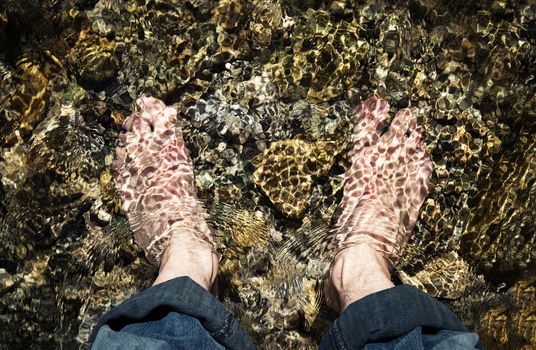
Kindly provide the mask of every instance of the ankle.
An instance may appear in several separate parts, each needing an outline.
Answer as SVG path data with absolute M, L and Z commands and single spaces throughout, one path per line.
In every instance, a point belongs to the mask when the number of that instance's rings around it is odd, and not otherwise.
M 182 240 L 178 242 L 172 239 L 164 251 L 160 267 L 159 274 L 153 285 L 155 285 L 175 278 L 184 276 L 189 277 L 204 288 L 210 292 L 217 276 L 218 262 L 218 256 L 206 245 L 195 242 L 190 238 L 188 240 Z
M 330 281 L 333 285 L 341 312 L 345 310 L 350 304 L 372 294 L 395 286 L 391 281 L 388 261 L 379 253 L 367 244 L 359 244 L 340 251 L 336 256 L 332 265 L 330 275 Z

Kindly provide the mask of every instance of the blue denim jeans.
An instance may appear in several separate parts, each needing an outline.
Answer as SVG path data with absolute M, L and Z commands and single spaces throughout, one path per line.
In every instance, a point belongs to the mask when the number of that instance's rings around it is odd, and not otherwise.
M 92 349 L 241 349 L 255 349 L 252 341 L 239 325 L 230 311 L 206 290 L 187 277 L 180 277 L 152 287 L 127 300 L 103 316 L 91 335 Z M 320 349 L 364 349 L 368 350 L 399 349 L 432 349 L 436 350 L 469 349 L 481 349 L 478 336 L 468 331 L 448 308 L 436 300 L 408 285 L 401 285 L 368 296 L 350 305 L 334 322 L 320 344 Z

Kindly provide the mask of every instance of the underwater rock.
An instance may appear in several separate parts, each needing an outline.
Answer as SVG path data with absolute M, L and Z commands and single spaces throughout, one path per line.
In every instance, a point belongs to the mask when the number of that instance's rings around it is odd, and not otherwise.
M 0 235 L 6 243 L 6 249 L 2 252 L 8 260 L 25 257 L 32 253 L 36 242 L 44 246 L 48 246 L 59 237 L 67 234 L 66 230 L 72 234 L 77 231 L 75 224 L 78 216 L 87 209 L 90 202 L 100 195 L 97 182 L 93 179 L 101 168 L 104 157 L 107 151 L 101 134 L 102 130 L 96 125 L 88 124 L 72 106 L 63 106 L 60 111 L 52 109 L 47 117 L 35 128 L 34 133 L 27 146 L 14 148 L 14 152 L 5 152 L 1 155 L 5 160 L 0 163 L 3 175 L 2 180 L 7 193 L 9 211 L 1 219 L 4 225 L 0 230 Z M 17 234 L 18 230 L 26 233 L 22 238 Z M 33 188 L 40 188 L 36 193 Z
M 254 182 L 258 185 L 271 201 L 281 212 L 290 217 L 297 218 L 301 217 L 306 209 L 309 198 L 312 193 L 312 186 L 314 182 L 314 178 L 327 174 L 332 165 L 337 152 L 336 144 L 332 142 L 323 142 L 311 143 L 298 139 L 294 140 L 273 142 L 265 152 L 252 161 L 256 168 L 252 178 Z
M 535 301 L 534 296 L 536 276 L 532 275 L 519 281 L 507 291 L 507 303 L 497 304 L 486 311 L 483 317 L 483 327 L 489 337 L 496 341 L 501 346 L 508 344 L 514 344 L 515 347 L 521 349 L 530 349 L 535 342 L 536 338 L 533 321 L 534 309 Z
M 213 20 L 218 23 L 221 28 L 225 30 L 230 30 L 239 27 L 243 27 L 247 19 L 248 4 L 244 1 L 240 0 L 224 0 L 219 2 L 218 6 L 214 10 Z
M 111 182 L 111 154 L 124 118 L 131 113 L 133 100 L 143 93 L 151 93 L 178 109 L 185 139 L 194 160 L 197 187 L 210 212 L 223 217 L 214 223 L 226 243 L 221 248 L 220 297 L 252 335 L 257 345 L 276 349 L 315 348 L 334 317 L 321 301 L 322 282 L 331 254 L 325 243 L 331 217 L 342 194 L 342 175 L 348 165 L 343 155 L 352 129 L 348 123 L 352 107 L 371 95 L 386 99 L 394 108 L 410 108 L 423 128 L 423 139 L 435 166 L 429 195 L 397 273 L 443 297 L 469 328 L 478 331 L 486 348 L 534 348 L 533 316 L 534 222 L 534 148 L 536 25 L 536 10 L 532 2 L 412 0 L 404 3 L 379 0 L 350 1 L 166 0 L 31 1 L 9 0 L 0 1 L 0 229 L 0 265 L 15 283 L 0 292 L 0 337 L 6 347 L 83 348 L 99 315 L 149 284 L 156 272 L 133 243 L 130 230 L 117 210 L 121 203 Z M 258 173 L 261 185 L 254 184 L 251 158 L 282 173 L 281 183 L 297 177 L 282 175 L 296 167 L 284 164 L 302 158 L 289 148 L 310 150 L 331 142 L 338 146 L 318 159 L 317 169 L 304 175 L 307 193 L 280 198 L 281 185 Z M 285 143 L 294 144 L 277 157 L 272 146 Z
M 13 277 L 4 269 L 0 269 L 0 294 L 3 294 L 11 288 L 15 283 Z
M 342 20 L 335 23 L 331 22 L 328 12 L 309 9 L 294 24 L 292 32 L 292 46 L 277 56 L 265 66 L 265 70 L 279 88 L 281 93 L 290 96 L 294 99 L 305 98 L 312 102 L 324 102 L 340 96 L 357 82 L 361 74 L 369 53 L 369 43 L 363 39 L 362 29 L 354 23 Z
M 435 259 L 424 265 L 423 269 L 412 276 L 400 270 L 399 276 L 403 283 L 412 285 L 433 296 L 438 297 L 452 299 L 456 299 L 464 295 L 465 291 L 471 282 L 473 278 L 471 274 L 469 265 L 464 260 L 460 258 L 456 252 L 452 252 Z
M 0 144 L 2 145 L 16 142 L 16 136 L 12 134 L 12 131 L 16 129 L 16 126 L 20 119 L 20 115 L 18 111 L 14 111 L 9 108 L 10 104 L 10 98 L 15 92 L 17 88 L 15 84 L 15 78 L 11 67 L 2 60 L 0 60 L 0 136 Z
M 480 269 L 488 272 L 488 278 L 493 279 L 489 272 L 498 273 L 507 273 L 511 276 L 515 273 L 521 273 L 533 266 L 536 253 L 533 248 L 536 238 L 534 232 L 536 213 L 535 199 L 536 187 L 535 175 L 536 171 L 536 140 L 533 123 L 532 128 L 523 128 L 518 132 L 516 145 L 509 150 L 496 157 L 495 165 L 491 171 L 486 177 L 480 178 L 479 188 L 484 190 L 480 201 L 468 211 L 466 225 L 462 239 L 462 253 L 472 258 L 481 261 Z M 505 208 L 506 203 L 514 203 L 509 209 Z
M 211 103 L 218 106 L 217 109 L 212 111 L 213 115 L 212 117 L 216 119 L 215 124 L 218 135 L 236 144 L 245 144 L 250 137 L 256 139 L 263 138 L 262 133 L 262 128 L 258 122 L 252 116 L 247 113 L 248 111 L 242 107 L 237 105 L 230 105 L 224 102 L 219 102 L 215 101 Z M 209 110 L 205 109 L 206 112 L 212 112 Z
M 268 2 L 260 0 L 253 0 L 252 2 L 251 19 L 249 25 L 252 35 L 254 43 L 262 49 L 268 47 L 272 42 L 272 37 L 276 36 L 284 36 L 285 28 L 285 18 L 281 4 L 279 1 Z
M 76 174 L 81 179 L 88 181 L 96 177 L 102 169 L 104 158 L 110 151 L 106 146 L 103 135 L 104 131 L 102 127 L 94 122 L 89 122 L 85 120 L 78 110 L 69 105 L 60 107 L 59 116 L 52 112 L 36 129 L 32 138 L 27 157 L 27 165 L 34 170 L 42 169 L 53 170 L 60 175 L 67 174 Z M 79 187 L 73 184 L 73 188 Z
M 270 104 L 278 101 L 279 96 L 276 85 L 272 82 L 270 78 L 262 74 L 262 68 L 257 64 L 251 64 L 250 62 L 237 60 L 231 63 L 225 64 L 225 69 L 221 72 L 213 77 L 212 87 L 214 90 L 214 94 L 218 99 L 232 101 L 244 107 L 251 107 L 255 108 L 264 104 Z
M 266 214 L 258 210 L 254 211 L 235 207 L 228 204 L 222 203 L 212 207 L 210 214 L 210 222 L 215 231 L 215 235 L 220 238 L 220 248 L 224 257 L 235 258 L 254 245 L 266 245 L 270 241 L 277 241 L 277 236 L 275 230 L 273 219 Z
M 86 85 L 90 88 L 94 88 L 101 89 L 105 84 L 110 82 L 115 77 L 118 68 L 118 64 L 114 54 L 116 47 L 115 43 L 109 40 L 105 37 L 101 37 L 97 35 L 89 30 L 85 30 L 80 33 L 78 38 L 67 57 L 67 59 L 75 69 L 81 80 L 82 85 Z
M 11 99 L 11 108 L 15 109 L 20 115 L 19 126 L 22 132 L 28 134 L 46 115 L 46 111 L 48 103 L 48 97 L 49 91 L 48 80 L 42 73 L 38 64 L 27 59 L 23 59 L 17 63 L 17 77 L 22 83 L 18 88 L 16 92 Z

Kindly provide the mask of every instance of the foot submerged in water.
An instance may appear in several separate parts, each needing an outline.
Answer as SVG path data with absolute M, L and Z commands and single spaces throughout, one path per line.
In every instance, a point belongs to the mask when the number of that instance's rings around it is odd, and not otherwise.
M 385 126 L 389 107 L 385 101 L 372 97 L 361 104 L 356 111 L 353 135 L 353 145 L 350 155 L 352 165 L 345 175 L 344 195 L 335 215 L 335 226 L 331 244 L 338 251 L 360 243 L 366 243 L 372 246 L 393 264 L 398 261 L 409 238 L 428 190 L 427 186 L 432 170 L 432 165 L 425 152 L 416 118 L 409 109 L 400 110 L 391 123 L 388 130 L 382 134 L 382 130 Z
M 401 256 L 415 224 L 421 207 L 427 195 L 427 187 L 432 169 L 432 164 L 425 152 L 416 118 L 409 109 L 400 110 L 391 123 L 387 131 L 383 132 L 387 124 L 389 105 L 384 101 L 371 96 L 356 109 L 352 139 L 353 144 L 349 156 L 352 164 L 345 174 L 344 195 L 334 217 L 335 223 L 331 238 L 331 246 L 335 251 L 334 261 L 330 270 L 330 279 L 326 291 L 328 303 L 341 312 L 352 302 L 372 293 L 394 286 L 390 280 L 390 270 Z
M 158 266 L 172 252 L 188 251 L 200 259 L 199 263 L 207 265 L 207 271 L 211 270 L 214 264 L 216 245 L 212 231 L 205 221 L 206 211 L 198 199 L 194 181 L 193 164 L 182 137 L 182 132 L 177 123 L 177 113 L 175 109 L 152 97 L 143 96 L 137 99 L 135 111 L 124 122 L 123 127 L 125 131 L 120 136 L 120 145 L 116 150 L 116 159 L 113 165 L 115 176 L 114 180 L 122 199 L 122 208 L 128 218 L 136 242 L 144 251 L 148 260 Z

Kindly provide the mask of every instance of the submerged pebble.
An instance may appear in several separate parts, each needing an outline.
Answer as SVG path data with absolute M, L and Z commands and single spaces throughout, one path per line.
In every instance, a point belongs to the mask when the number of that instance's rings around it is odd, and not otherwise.
M 150 284 L 156 272 L 145 260 L 119 210 L 121 202 L 111 180 L 113 151 L 122 122 L 132 111 L 132 100 L 147 92 L 178 109 L 183 133 L 195 164 L 196 186 L 222 241 L 223 302 L 235 312 L 257 343 L 276 349 L 297 346 L 314 349 L 334 316 L 321 311 L 322 281 L 330 257 L 326 240 L 331 217 L 342 193 L 342 175 L 348 165 L 345 156 L 350 137 L 352 109 L 371 94 L 385 99 L 396 109 L 410 107 L 422 126 L 425 144 L 434 164 L 430 192 L 404 256 L 396 271 L 400 279 L 448 301 L 469 327 L 478 331 L 488 348 L 532 348 L 536 343 L 531 321 L 534 283 L 535 151 L 535 100 L 536 10 L 531 2 L 411 0 L 407 5 L 380 0 L 352 1 L 165 0 L 33 1 L 8 0 L 0 3 L 0 240 L 0 337 L 8 347 L 86 347 L 90 330 L 103 312 Z

